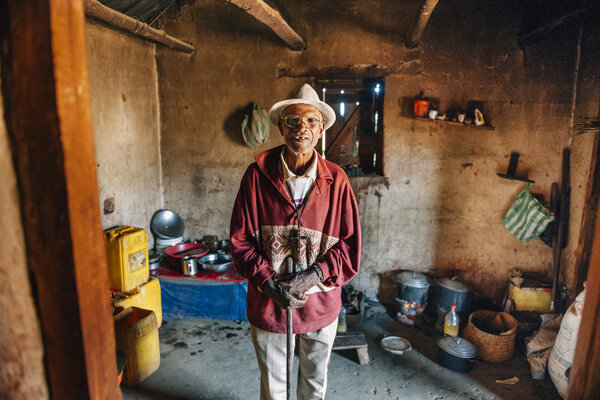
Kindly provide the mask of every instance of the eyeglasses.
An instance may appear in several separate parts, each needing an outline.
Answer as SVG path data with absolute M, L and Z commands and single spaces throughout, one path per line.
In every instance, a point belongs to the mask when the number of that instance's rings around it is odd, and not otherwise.
M 309 116 L 310 117 L 303 117 L 295 115 L 290 115 L 282 118 L 286 126 L 293 129 L 296 129 L 300 128 L 303 122 L 310 130 L 317 128 L 322 121 L 318 118 Z

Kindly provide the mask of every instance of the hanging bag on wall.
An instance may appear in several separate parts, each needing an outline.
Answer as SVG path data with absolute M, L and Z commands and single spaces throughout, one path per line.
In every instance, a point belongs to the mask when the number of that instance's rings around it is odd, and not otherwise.
M 251 148 L 259 146 L 265 143 L 269 137 L 271 123 L 268 114 L 265 110 L 261 110 L 257 104 L 253 104 L 252 111 L 250 114 L 245 116 L 242 125 L 242 133 L 245 143 Z
M 546 208 L 535 198 L 530 193 L 530 184 L 528 183 L 525 189 L 519 193 L 505 217 L 503 221 L 504 226 L 508 229 L 508 231 L 521 240 L 528 242 L 532 239 L 538 237 L 546 228 L 549 223 L 554 220 L 554 214 Z

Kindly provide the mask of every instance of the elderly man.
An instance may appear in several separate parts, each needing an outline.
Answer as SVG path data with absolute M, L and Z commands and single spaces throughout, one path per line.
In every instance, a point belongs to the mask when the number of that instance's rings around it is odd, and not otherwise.
M 321 100 L 310 85 L 305 84 L 295 98 L 280 101 L 271 108 L 269 115 L 272 122 L 278 125 L 285 144 L 259 154 L 245 172 L 234 206 L 230 229 L 232 254 L 237 270 L 248 279 L 247 315 L 251 325 L 251 333 L 261 375 L 261 399 L 286 399 L 286 309 L 293 308 L 293 333 L 298 337 L 299 363 L 297 399 L 323 399 L 326 391 L 327 367 L 337 329 L 337 319 L 341 306 L 341 286 L 354 277 L 359 269 L 361 238 L 357 205 L 347 177 L 339 166 L 323 159 L 314 149 L 325 130 L 335 122 L 335 111 Z M 287 270 L 290 264 L 296 267 L 291 275 Z

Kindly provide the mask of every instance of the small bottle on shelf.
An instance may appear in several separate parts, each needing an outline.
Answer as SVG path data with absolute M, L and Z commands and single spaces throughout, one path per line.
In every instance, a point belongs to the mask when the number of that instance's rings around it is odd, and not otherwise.
M 444 329 L 444 334 L 451 336 L 458 336 L 459 328 L 459 318 L 456 311 L 456 305 L 451 305 L 451 310 L 447 314 L 445 318 Z

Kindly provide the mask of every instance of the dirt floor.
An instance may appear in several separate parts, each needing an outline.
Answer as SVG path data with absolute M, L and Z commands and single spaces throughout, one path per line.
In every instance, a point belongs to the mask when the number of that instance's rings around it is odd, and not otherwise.
M 510 360 L 497 364 L 477 361 L 473 370 L 466 374 L 457 373 L 436 364 L 436 339 L 441 335 L 431 327 L 411 327 L 399 323 L 382 309 L 374 308 L 366 313 L 363 323 L 363 327 L 369 346 L 370 363 L 362 366 L 358 364 L 355 350 L 333 351 L 329 367 L 327 400 L 398 399 L 486 399 L 538 399 L 551 400 L 560 398 L 548 377 L 542 381 L 533 381 L 530 375 L 528 363 L 522 355 L 515 353 Z M 199 399 L 222 400 L 259 398 L 259 374 L 251 341 L 248 323 L 199 319 L 182 319 L 178 320 L 165 320 L 160 330 L 161 364 L 160 369 L 135 388 L 122 386 L 124 400 L 184 400 Z M 407 338 L 414 348 L 400 356 L 386 352 L 379 344 L 380 340 L 388 334 Z M 507 379 L 517 377 L 519 381 L 515 384 L 502 384 L 495 381 Z

